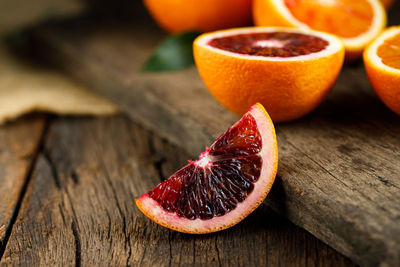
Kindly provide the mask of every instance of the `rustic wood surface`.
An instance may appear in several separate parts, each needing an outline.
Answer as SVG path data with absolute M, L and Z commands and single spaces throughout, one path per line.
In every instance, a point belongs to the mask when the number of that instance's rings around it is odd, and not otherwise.
M 0 128 L 0 217 L 0 251 L 4 246 L 6 239 L 8 226 L 12 223 L 14 211 L 18 208 L 19 200 L 31 170 L 44 130 L 45 120 L 43 116 L 30 116 L 18 121 L 10 123 L 6 126 Z
M 166 229 L 150 221 L 135 206 L 134 199 L 155 186 L 184 164 L 188 157 L 184 152 L 122 116 L 101 119 L 89 118 L 54 118 L 48 121 L 45 133 L 36 152 L 35 163 L 16 221 L 11 226 L 12 230 L 0 266 L 122 266 L 126 265 L 135 266 L 355 266 L 352 262 L 305 231 L 297 227 L 264 205 L 259 208 L 248 218 L 233 228 L 218 233 L 200 236 L 183 234 Z M 24 124 L 27 128 L 11 129 L 8 135 L 20 134 L 39 122 L 21 121 L 15 125 Z M 8 128 L 12 126 L 1 129 L 1 135 L 7 136 Z M 9 159 L 1 161 L 1 167 L 8 164 Z M 23 144 L 27 141 L 21 140 L 16 144 Z M 32 135 L 30 140 L 37 140 Z M 2 204 L 8 202 L 1 199 Z
M 333 91 L 325 102 L 313 113 L 295 122 L 277 125 L 280 160 L 277 180 L 267 203 L 297 224 L 360 264 L 367 266 L 384 265 L 400 265 L 400 137 L 400 119 L 386 108 L 375 95 L 367 79 L 361 61 L 345 66 Z M 46 25 L 36 30 L 33 35 L 41 55 L 62 67 L 76 78 L 118 104 L 136 121 L 177 145 L 192 155 L 196 155 L 238 118 L 222 108 L 210 95 L 205 88 L 194 67 L 181 71 L 152 74 L 140 73 L 139 69 L 157 44 L 165 35 L 147 20 L 139 20 L 132 24 L 102 21 L 102 28 L 97 21 L 82 19 Z M 392 24 L 398 24 L 400 19 L 400 3 L 396 4 L 390 15 Z

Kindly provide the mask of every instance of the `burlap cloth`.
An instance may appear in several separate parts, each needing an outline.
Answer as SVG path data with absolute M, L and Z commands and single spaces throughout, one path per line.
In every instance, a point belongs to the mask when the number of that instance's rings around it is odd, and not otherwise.
M 32 111 L 40 111 L 66 115 L 64 114 L 105 115 L 116 113 L 117 108 L 107 100 L 99 96 L 63 75 L 58 72 L 33 66 L 12 55 L 5 46 L 4 43 L 0 42 L 0 124 Z M 51 10 L 52 16 L 60 14 L 67 14 L 80 12 L 80 2 L 71 0 L 40 0 L 36 1 L 28 0 L 17 0 L 9 1 L 0 0 L 0 38 L 11 31 L 15 28 L 19 28 L 28 23 L 33 23 L 43 18 Z

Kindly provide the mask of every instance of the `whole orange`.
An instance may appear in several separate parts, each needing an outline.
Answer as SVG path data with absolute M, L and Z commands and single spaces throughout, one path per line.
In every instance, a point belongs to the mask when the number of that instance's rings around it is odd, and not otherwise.
M 252 0 L 144 0 L 145 5 L 153 17 L 160 26 L 170 33 L 174 33 L 193 30 L 197 31 L 204 32 L 233 27 L 237 27 L 249 25 L 252 19 Z

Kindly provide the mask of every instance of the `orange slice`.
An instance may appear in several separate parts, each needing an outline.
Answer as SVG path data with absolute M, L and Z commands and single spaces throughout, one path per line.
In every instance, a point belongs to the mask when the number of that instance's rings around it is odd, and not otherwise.
M 194 57 L 199 73 L 212 95 L 224 106 L 235 113 L 241 115 L 254 103 L 259 102 L 264 105 L 274 122 L 290 121 L 300 117 L 311 111 L 319 105 L 327 95 L 334 84 L 342 66 L 344 55 L 344 48 L 340 39 L 330 34 L 315 31 L 290 28 L 270 27 L 250 27 L 213 32 L 201 35 L 194 41 Z
M 364 62 L 367 74 L 372 85 L 375 91 L 380 98 L 391 110 L 400 115 L 400 26 L 389 28 L 385 31 L 373 42 L 368 46 L 364 53 Z
M 379 0 L 255 0 L 253 8 L 253 12 L 255 24 L 259 26 L 285 26 L 318 30 L 328 32 L 336 35 L 342 38 L 346 49 L 346 59 L 351 60 L 360 56 L 365 46 L 373 40 L 382 30 L 386 24 L 386 13 L 384 8 Z
M 181 232 L 199 234 L 215 232 L 231 227 L 245 218 L 263 202 L 271 188 L 276 175 L 278 163 L 278 150 L 274 127 L 272 122 L 262 105 L 256 103 L 243 117 L 223 134 L 195 161 L 189 161 L 189 164 L 174 174 L 170 178 L 136 200 L 137 206 L 148 218 L 165 227 Z

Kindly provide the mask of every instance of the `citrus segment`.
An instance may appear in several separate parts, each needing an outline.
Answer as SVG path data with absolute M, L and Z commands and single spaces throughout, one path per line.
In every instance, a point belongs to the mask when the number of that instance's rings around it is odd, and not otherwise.
M 199 73 L 212 95 L 224 106 L 235 113 L 242 115 L 254 102 L 259 102 L 264 105 L 274 122 L 289 121 L 300 117 L 311 111 L 319 105 L 331 89 L 339 73 L 343 62 L 344 50 L 342 42 L 336 37 L 329 34 L 308 30 L 274 27 L 254 27 L 219 31 L 202 35 L 194 41 L 194 57 Z
M 271 187 L 277 171 L 277 147 L 274 127 L 267 113 L 261 105 L 257 103 L 236 123 L 222 135 L 195 161 L 189 161 L 189 164 L 174 174 L 170 178 L 136 200 L 137 205 L 144 214 L 156 222 L 164 226 L 178 231 L 190 233 L 206 233 L 213 232 L 227 228 L 239 222 L 263 202 Z
M 383 64 L 393 68 L 400 69 L 400 34 L 398 34 L 384 41 L 385 42 L 381 45 L 380 45 L 377 51 L 377 55 L 382 59 Z
M 169 32 L 173 33 L 177 33 L 185 31 L 199 31 L 204 32 L 233 27 L 246 26 L 251 23 L 251 10 L 252 0 L 172 0 L 144 0 L 145 5 L 153 17 L 160 26 Z
M 389 28 L 385 31 L 373 42 L 369 45 L 364 53 L 364 61 L 367 74 L 372 86 L 379 97 L 391 110 L 400 115 L 400 26 Z
M 324 0 L 320 1 L 310 0 L 284 0 L 285 5 L 296 19 L 306 24 L 312 29 L 324 31 L 343 37 L 348 38 L 355 37 L 367 31 L 371 25 L 373 17 L 373 11 L 371 5 L 365 0 Z
M 381 3 L 377 0 L 255 0 L 253 11 L 255 24 L 259 26 L 286 26 L 307 29 L 309 28 L 331 33 L 341 37 L 346 48 L 346 58 L 351 60 L 358 57 L 362 52 L 365 46 L 375 38 L 382 30 L 386 23 L 386 13 Z

